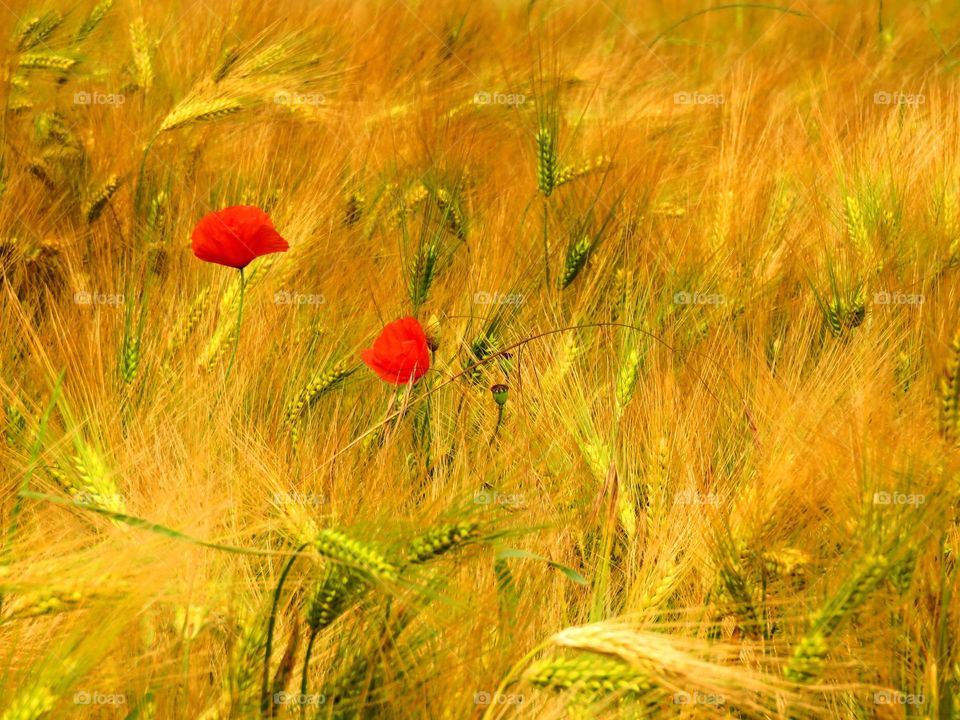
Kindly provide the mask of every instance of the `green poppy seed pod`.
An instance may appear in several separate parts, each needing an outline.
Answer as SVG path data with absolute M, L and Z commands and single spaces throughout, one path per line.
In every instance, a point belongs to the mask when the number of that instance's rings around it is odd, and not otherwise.
M 496 403 L 500 406 L 502 406 L 506 404 L 508 397 L 509 389 L 507 385 L 503 384 L 495 384 L 490 389 Z

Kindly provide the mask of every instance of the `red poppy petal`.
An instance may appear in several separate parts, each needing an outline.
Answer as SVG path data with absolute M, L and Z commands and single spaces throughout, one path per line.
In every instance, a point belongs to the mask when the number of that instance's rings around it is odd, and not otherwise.
M 192 244 L 195 255 L 200 259 L 241 269 L 258 256 L 289 249 L 288 245 L 275 229 L 268 215 L 262 209 L 252 206 L 233 206 L 205 216 L 197 223 L 192 235 Z
M 399 370 L 389 362 L 385 362 L 383 358 L 376 354 L 375 350 L 369 349 L 361 352 L 361 359 L 380 377 L 384 380 L 398 385 L 398 378 Z

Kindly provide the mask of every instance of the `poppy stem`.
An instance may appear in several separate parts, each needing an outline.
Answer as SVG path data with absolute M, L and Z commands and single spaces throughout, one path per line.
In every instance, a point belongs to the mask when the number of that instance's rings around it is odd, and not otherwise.
M 235 362 L 238 345 L 243 311 L 245 284 L 244 270 L 240 267 L 240 284 L 239 303 L 236 327 L 234 334 L 234 340 L 230 360 L 224 379 L 225 386 Z
M 503 405 L 498 404 L 498 411 L 497 420 L 492 434 L 490 440 L 488 444 L 491 445 L 493 444 L 497 437 L 498 432 L 502 424 L 504 414 L 504 410 Z

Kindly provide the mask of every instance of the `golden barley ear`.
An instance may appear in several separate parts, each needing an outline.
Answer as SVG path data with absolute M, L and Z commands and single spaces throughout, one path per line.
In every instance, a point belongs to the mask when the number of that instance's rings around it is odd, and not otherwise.
M 140 17 L 131 22 L 129 30 L 133 55 L 133 61 L 135 72 L 135 79 L 138 87 L 146 91 L 152 87 L 154 74 L 150 50 L 150 44 L 144 19 Z
M 954 336 L 949 349 L 950 353 L 939 388 L 940 401 L 939 414 L 939 425 L 941 437 L 950 444 L 956 444 L 960 436 L 960 331 Z
M 188 100 L 181 103 L 168 114 L 161 123 L 159 131 L 161 133 L 188 127 L 198 124 L 217 121 L 240 112 L 245 106 L 245 101 L 237 98 L 222 98 L 211 100 Z
M 118 190 L 121 184 L 121 180 L 117 175 L 111 174 L 104 183 L 93 191 L 90 196 L 83 209 L 84 216 L 88 224 L 91 224 L 99 218 L 108 203 Z

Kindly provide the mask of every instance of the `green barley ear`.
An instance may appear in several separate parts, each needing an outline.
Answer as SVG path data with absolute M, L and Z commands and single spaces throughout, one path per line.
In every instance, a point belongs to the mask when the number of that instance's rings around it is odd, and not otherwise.
M 76 452 L 72 459 L 74 475 L 70 480 L 67 489 L 77 502 L 92 505 L 115 512 L 125 513 L 125 501 L 113 479 L 112 473 L 96 448 L 78 437 L 75 441 Z
M 166 222 L 167 214 L 168 194 L 164 191 L 160 189 L 151 200 L 147 216 L 147 225 L 152 234 L 156 236 L 162 236 Z
M 171 355 L 182 347 L 198 323 L 210 303 L 211 288 L 208 286 L 199 292 L 191 303 L 187 311 L 173 331 L 168 342 L 167 353 Z
M 244 101 L 234 98 L 222 98 L 208 101 L 198 100 L 189 100 L 182 102 L 173 109 L 162 122 L 159 129 L 160 133 L 192 126 L 197 124 L 217 121 L 241 111 L 244 107 Z
M 130 34 L 136 83 L 141 88 L 146 91 L 152 87 L 154 75 L 150 53 L 150 45 L 144 21 L 141 16 L 130 24 Z
M 88 224 L 91 224 L 99 218 L 107 204 L 119 188 L 121 183 L 120 179 L 117 175 L 113 174 L 98 188 L 91 194 L 90 198 L 84 207 L 84 216 Z
M 103 0 L 95 6 L 77 31 L 74 37 L 74 44 L 80 44 L 96 29 L 112 8 L 113 4 L 113 0 Z
M 864 603 L 889 574 L 891 567 L 888 558 L 881 554 L 868 554 L 858 563 L 851 576 L 825 604 L 822 608 L 811 615 L 806 633 L 798 644 L 784 672 L 787 678 L 795 682 L 806 683 L 816 680 L 822 672 L 824 662 L 830 647 L 830 638 L 840 626 L 846 620 Z
M 542 660 L 532 665 L 524 674 L 525 680 L 538 687 L 559 691 L 572 691 L 594 698 L 615 694 L 635 699 L 654 690 L 655 686 L 650 677 L 622 660 L 596 653 L 582 652 L 573 657 Z
M 139 366 L 140 356 L 140 338 L 127 334 L 124 339 L 121 355 L 121 376 L 125 384 L 131 384 L 135 380 Z
M 397 576 L 397 569 L 383 555 L 379 550 L 351 538 L 341 531 L 330 528 L 319 530 L 313 540 L 313 546 L 320 555 L 353 568 L 367 573 L 377 579 L 395 580 Z
M 26 21 L 20 31 L 17 43 L 17 51 L 27 51 L 44 42 L 63 22 L 63 15 L 56 11 L 51 11 L 40 17 L 34 17 Z
M 940 385 L 940 433 L 944 440 L 951 444 L 956 444 L 960 436 L 960 331 L 958 331 L 950 345 L 950 355 Z
M 310 599 L 307 615 L 307 624 L 314 633 L 327 627 L 343 614 L 356 599 L 367 584 L 362 575 L 352 568 L 336 563 L 331 563 L 323 581 L 319 583 Z
M 562 274 L 559 281 L 559 289 L 565 289 L 574 281 L 586 262 L 592 247 L 592 240 L 584 227 L 578 227 L 573 236 L 567 250 Z
M 617 379 L 616 392 L 616 405 L 618 413 L 622 413 L 633 397 L 639 375 L 639 370 L 641 359 L 640 353 L 637 348 L 633 347 L 629 351 L 620 366 Z
M 434 193 L 437 206 L 442 213 L 447 228 L 450 233 L 460 240 L 465 240 L 467 236 L 467 226 L 465 217 L 459 199 L 452 196 L 450 192 L 443 188 L 437 188 Z
M 589 212 L 584 219 L 575 223 L 571 231 L 563 271 L 559 279 L 558 285 L 561 290 L 567 288 L 577 277 L 591 255 L 602 242 L 607 231 L 611 225 L 620 202 L 618 199 L 608 210 L 599 227 L 595 229 L 593 213 Z
M 473 522 L 462 522 L 440 526 L 425 533 L 410 543 L 404 554 L 409 564 L 418 565 L 439 557 L 459 547 L 476 538 L 479 525 Z
M 20 55 L 18 61 L 18 67 L 25 70 L 48 71 L 66 72 L 72 69 L 79 61 L 75 58 L 69 55 L 53 52 L 31 52 Z
M 222 691 L 217 703 L 200 716 L 200 720 L 224 720 L 228 718 L 251 717 L 255 716 L 255 709 L 259 702 L 259 682 L 266 640 L 266 628 L 262 618 L 254 618 L 247 627 L 241 627 L 239 636 L 231 649 Z
M 610 156 L 604 155 L 600 155 L 595 160 L 587 161 L 578 165 L 565 166 L 557 172 L 554 187 L 557 188 L 593 173 L 599 171 L 609 168 L 612 162 Z
M 344 360 L 333 365 L 330 369 L 316 374 L 310 381 L 286 407 L 284 413 L 284 424 L 291 429 L 295 426 L 298 420 L 314 401 L 324 394 L 335 389 L 356 370 L 356 366 L 350 367 Z
M 26 425 L 26 418 L 17 407 L 7 402 L 5 408 L 6 423 L 4 434 L 7 444 L 13 446 L 18 445 L 23 435 Z
M 860 258 L 865 262 L 870 261 L 871 249 L 866 225 L 862 208 L 857 198 L 848 194 L 845 199 L 845 220 L 848 239 L 857 252 Z
M 414 258 L 409 268 L 408 295 L 415 311 L 425 302 L 438 271 L 438 263 L 440 255 L 440 248 L 439 239 L 430 234 L 420 239 L 416 248 Z
M 555 188 L 557 179 L 557 162 L 556 139 L 550 129 L 541 125 L 536 135 L 538 167 L 538 189 L 544 197 L 549 197 Z
M 718 576 L 720 587 L 726 597 L 730 599 L 732 611 L 741 618 L 741 625 L 746 632 L 766 634 L 766 630 L 762 625 L 759 613 L 755 604 L 756 595 L 743 568 L 737 555 L 729 544 L 725 544 L 719 559 L 720 566 Z

